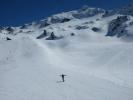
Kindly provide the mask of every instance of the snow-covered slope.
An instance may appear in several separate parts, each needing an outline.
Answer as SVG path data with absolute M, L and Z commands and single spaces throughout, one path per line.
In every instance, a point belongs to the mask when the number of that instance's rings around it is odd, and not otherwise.
M 127 16 L 127 20 L 123 19 L 122 15 L 116 14 L 112 14 L 107 17 L 103 16 L 106 13 L 101 9 L 97 9 L 84 7 L 84 9 L 55 15 L 39 22 L 35 22 L 18 27 L 7 27 L 1 29 L 0 38 L 0 100 L 133 100 L 133 72 L 133 53 L 132 30 L 132 26 L 133 16 Z M 67 75 L 65 78 L 66 81 L 63 83 L 59 75 L 63 73 Z M 83 17 L 74 17 L 73 14 L 77 13 Z M 121 29 L 122 25 L 125 31 L 127 32 L 117 31 L 117 30 Z M 110 35 L 114 31 L 119 33 L 112 36 Z M 116 36 L 122 32 L 124 34 L 120 37 Z M 111 32 L 109 35 L 106 33 Z M 11 40 L 7 39 L 8 36 Z

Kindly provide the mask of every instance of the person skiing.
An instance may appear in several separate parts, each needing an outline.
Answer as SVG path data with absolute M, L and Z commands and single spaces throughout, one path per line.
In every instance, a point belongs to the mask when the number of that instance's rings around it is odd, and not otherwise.
M 62 82 L 65 82 L 65 78 L 64 80 L 65 76 L 68 76 L 63 74 L 59 76 L 63 77 L 62 78 Z

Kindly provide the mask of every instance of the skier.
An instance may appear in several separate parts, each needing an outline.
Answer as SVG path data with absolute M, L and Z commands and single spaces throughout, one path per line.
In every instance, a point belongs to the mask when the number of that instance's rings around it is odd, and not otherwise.
M 65 78 L 64 80 L 65 76 L 68 76 L 63 74 L 59 76 L 63 77 L 62 78 L 62 82 L 65 82 Z

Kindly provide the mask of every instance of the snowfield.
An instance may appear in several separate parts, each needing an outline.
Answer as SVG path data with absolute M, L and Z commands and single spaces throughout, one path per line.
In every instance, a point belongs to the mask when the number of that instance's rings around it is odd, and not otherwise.
M 92 17 L 80 19 L 74 19 L 68 22 L 64 23 L 59 23 L 53 24 L 42 29 L 38 29 L 38 26 L 33 26 L 27 29 L 23 29 L 21 33 L 19 27 L 17 27 L 15 32 L 19 32 L 18 34 L 13 36 L 6 34 L 1 34 L 2 39 L 0 41 L 0 100 L 133 100 L 133 52 L 133 42 L 126 42 L 123 38 L 111 37 L 106 37 L 107 30 L 109 21 L 117 17 L 119 15 L 115 15 L 105 18 L 101 18 L 101 14 Z M 58 36 L 63 36 L 63 38 L 58 40 L 45 40 L 45 38 L 41 39 L 36 39 L 36 37 L 42 33 L 45 28 L 49 32 L 54 32 Z M 65 80 L 64 84 L 61 80 L 60 74 L 66 74 Z M 100 31 L 96 32 L 92 31 L 93 26 L 100 28 Z M 7 36 L 13 39 L 10 41 L 3 40 Z M 82 29 L 75 29 L 79 26 L 86 26 Z M 71 36 L 70 33 L 75 33 L 75 36 Z M 27 31 L 32 31 L 28 33 L 24 33 Z M 100 17 L 99 21 L 95 20 Z M 89 21 L 95 21 L 93 23 Z

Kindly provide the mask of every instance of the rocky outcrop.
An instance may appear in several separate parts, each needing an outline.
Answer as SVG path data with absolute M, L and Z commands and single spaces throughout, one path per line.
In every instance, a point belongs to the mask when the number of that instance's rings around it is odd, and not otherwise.
M 73 36 L 75 36 L 75 33 L 71 33 L 70 35 Z
M 85 26 L 76 26 L 77 31 L 78 30 L 87 29 L 90 27 L 83 25 Z
M 92 30 L 92 31 L 97 32 L 99 32 L 101 29 L 97 27 L 93 27 Z
M 125 28 L 126 28 L 126 25 L 123 24 L 128 20 L 127 16 L 118 16 L 116 19 L 112 20 L 109 24 L 108 31 L 106 35 L 107 36 L 115 36 L 120 37 L 126 35 L 127 32 Z
M 48 34 L 46 30 L 44 30 L 44 32 L 36 38 L 39 39 L 41 39 L 47 36 L 47 34 Z
M 41 24 L 39 26 L 39 28 L 43 28 L 49 26 L 51 24 L 47 22 L 49 21 L 48 20 L 45 20 L 41 21 L 37 24 Z
M 10 35 L 11 34 L 15 31 L 14 30 L 13 27 L 7 27 L 6 29 Z
M 100 8 L 91 8 L 87 6 L 83 6 L 82 8 L 77 11 L 77 12 L 72 14 L 73 17 L 80 19 L 90 17 L 98 14 L 103 13 L 106 11 Z
M 54 34 L 54 32 L 52 32 L 50 36 L 47 38 L 45 39 L 48 40 L 55 40 L 62 39 L 64 37 L 62 36 L 59 37 Z
M 103 19 L 104 17 L 108 17 L 114 15 L 116 12 L 112 10 L 108 10 L 110 11 L 105 11 L 103 15 L 102 14 Z
M 7 37 L 6 39 L 7 41 L 12 40 L 11 38 Z

